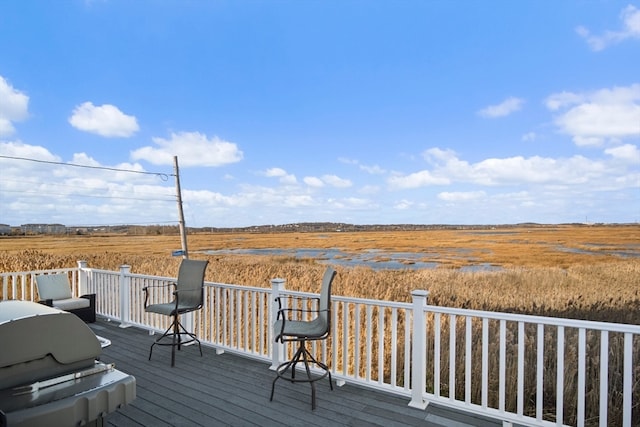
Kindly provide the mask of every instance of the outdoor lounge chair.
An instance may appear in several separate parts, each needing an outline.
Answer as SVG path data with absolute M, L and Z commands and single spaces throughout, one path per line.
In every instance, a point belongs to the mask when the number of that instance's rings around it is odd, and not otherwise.
M 69 280 L 67 273 L 41 275 L 35 276 L 40 303 L 66 311 L 73 313 L 85 322 L 92 323 L 96 321 L 95 294 L 88 294 L 77 297 L 72 296 Z
M 164 286 L 175 286 L 173 293 L 173 301 L 166 303 L 152 304 L 148 305 L 150 288 L 157 286 L 150 286 L 143 288 L 145 295 L 144 307 L 146 312 L 159 314 L 173 317 L 172 323 L 165 332 L 151 346 L 149 356 L 150 361 L 154 345 L 168 345 L 172 346 L 171 357 L 171 367 L 175 366 L 175 348 L 181 351 L 181 346 L 190 343 L 197 342 L 202 357 L 201 343 L 194 333 L 188 331 L 180 322 L 180 315 L 201 309 L 203 304 L 203 296 L 204 276 L 208 260 L 197 260 L 183 259 L 180 266 L 177 281 Z M 183 334 L 187 337 L 185 342 L 182 338 Z
M 276 370 L 278 376 L 273 380 L 270 400 L 272 401 L 277 380 L 281 378 L 293 382 L 310 382 L 312 393 L 312 410 L 316 408 L 316 395 L 315 382 L 328 376 L 331 390 L 333 390 L 331 372 L 326 364 L 316 359 L 307 346 L 307 341 L 322 340 L 327 339 L 330 333 L 331 313 L 331 286 L 336 273 L 333 268 L 327 267 L 323 276 L 320 298 L 314 298 L 317 302 L 317 308 L 293 308 L 289 305 L 283 306 L 284 298 L 292 299 L 293 297 L 281 297 L 277 298 L 279 309 L 274 327 L 275 342 L 298 342 L 298 347 L 291 360 L 280 364 Z M 306 372 L 306 377 L 296 378 L 296 365 L 299 363 L 303 364 Z M 319 375 L 311 375 L 311 365 L 317 365 L 323 372 Z M 308 316 L 314 316 L 309 320 L 305 320 Z

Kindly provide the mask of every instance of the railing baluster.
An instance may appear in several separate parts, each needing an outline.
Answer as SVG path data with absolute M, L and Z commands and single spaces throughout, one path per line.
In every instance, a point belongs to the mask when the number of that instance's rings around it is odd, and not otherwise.
M 518 351 L 517 360 L 517 414 L 521 417 L 524 413 L 524 379 L 525 357 L 525 333 L 524 322 L 518 322 L 517 353 Z
M 482 371 L 481 375 L 482 381 L 482 391 L 481 406 L 486 409 L 488 406 L 488 393 L 489 365 L 488 361 L 489 355 L 489 319 L 483 317 L 482 322 Z
M 499 411 L 504 413 L 505 409 L 506 380 L 506 321 L 502 318 L 499 323 Z
M 242 316 L 243 312 L 242 308 L 243 294 L 244 292 L 240 290 L 235 290 L 236 298 L 236 332 L 237 330 L 236 337 L 237 335 L 236 342 L 236 348 L 241 350 L 243 343 L 243 333 Z
M 564 412 L 564 335 L 564 326 L 558 326 L 557 331 L 557 355 L 556 390 L 556 423 L 559 427 L 563 424 Z
M 544 387 L 544 331 L 545 329 L 543 324 L 538 324 L 537 327 L 536 372 L 536 421 L 542 421 L 544 405 L 543 407 Z
M 391 313 L 391 341 L 390 345 L 391 351 L 391 375 L 390 379 L 392 388 L 397 386 L 397 344 L 398 346 L 397 337 L 397 317 L 398 313 L 397 308 L 393 307 Z
M 411 377 L 412 372 L 411 363 L 411 347 L 412 343 L 411 336 L 411 329 L 413 320 L 412 313 L 409 309 L 404 309 L 405 317 L 405 326 L 404 330 L 405 338 L 405 350 L 404 365 L 404 390 L 409 391 L 411 390 Z
M 577 425 L 580 427 L 584 427 L 585 417 L 585 394 L 586 374 L 585 370 L 586 366 L 586 330 L 583 328 L 579 328 L 578 333 L 578 353 L 577 398 Z
M 342 353 L 343 359 L 342 361 L 343 375 L 348 376 L 348 360 L 349 338 L 348 334 L 349 330 L 349 303 L 344 302 L 342 311 L 343 315 L 342 343 L 343 343 L 342 349 Z M 358 374 L 356 370 L 353 376 L 357 378 Z M 354 348 L 358 345 L 354 343 Z
M 244 351 L 252 352 L 255 347 L 253 346 L 249 347 L 250 334 L 250 330 L 253 330 L 251 319 L 249 316 L 248 295 L 248 292 L 244 291 L 243 294 L 243 318 L 241 323 L 243 323 L 244 337 Z
M 385 339 L 385 311 L 383 307 L 378 307 L 377 314 L 378 312 L 378 347 L 377 351 L 378 355 L 378 383 L 381 384 L 384 382 L 384 373 Z
M 357 378 L 361 378 L 360 367 L 360 312 L 360 304 L 354 304 L 354 347 L 354 376 Z
M 599 425 L 602 427 L 607 427 L 608 411 L 608 376 L 609 368 L 608 364 L 609 358 L 609 334 L 606 330 L 601 332 L 600 337 L 600 379 L 599 402 L 599 415 L 600 421 Z
M 455 400 L 456 396 L 456 326 L 457 318 L 455 314 L 451 314 L 449 317 L 449 400 L 451 401 Z
M 371 381 L 372 361 L 372 306 L 368 304 L 366 306 L 366 343 L 365 352 L 366 364 L 365 379 L 367 382 Z
M 441 362 L 441 313 L 435 313 L 434 322 L 434 393 L 436 398 L 439 398 L 441 395 L 441 380 L 440 376 Z
M 624 347 L 623 378 L 623 426 L 631 426 L 632 397 L 633 375 L 633 335 L 630 333 L 624 333 Z
M 471 403 L 472 367 L 472 320 L 471 316 L 466 316 L 465 321 L 465 404 L 470 404 Z

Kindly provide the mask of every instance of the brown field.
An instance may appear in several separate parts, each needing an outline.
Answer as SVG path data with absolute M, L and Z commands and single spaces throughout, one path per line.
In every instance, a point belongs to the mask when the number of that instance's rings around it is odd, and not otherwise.
M 636 324 L 640 324 L 640 226 L 558 226 L 553 227 L 503 228 L 492 230 L 450 230 L 300 233 L 202 233 L 189 236 L 189 250 L 192 258 L 208 258 L 211 262 L 206 278 L 210 281 L 263 287 L 270 286 L 270 278 L 285 277 L 289 289 L 317 292 L 324 265 L 310 259 L 297 259 L 289 256 L 205 255 L 202 251 L 219 249 L 304 248 L 338 248 L 345 252 L 379 249 L 391 252 L 415 252 L 423 254 L 423 261 L 437 261 L 440 266 L 434 269 L 376 270 L 366 267 L 336 267 L 338 274 L 334 282 L 334 293 L 348 296 L 409 302 L 412 289 L 430 290 L 429 302 L 434 305 Z M 86 260 L 90 267 L 113 270 L 124 264 L 131 266 L 131 272 L 175 277 L 180 258 L 171 256 L 171 251 L 180 247 L 180 236 L 107 234 L 101 235 L 0 237 L 0 272 L 36 270 L 77 266 L 77 260 Z M 621 337 L 611 336 L 609 369 L 613 388 L 619 391 L 622 366 L 618 356 L 622 351 Z M 610 395 L 609 420 L 614 426 L 620 423 L 622 393 L 615 392 Z M 572 384 L 565 391 L 565 423 L 574 423 L 576 395 Z M 596 337 L 589 336 L 587 362 L 593 371 L 599 364 L 599 344 Z M 589 425 L 597 425 L 598 393 L 589 391 L 587 402 Z M 526 412 L 530 413 L 535 398 L 535 371 L 527 371 L 525 393 L 532 397 L 526 402 Z M 457 267 L 484 263 L 504 267 L 499 271 L 462 272 Z M 555 406 L 555 391 L 552 380 L 545 388 L 545 409 Z M 507 386 L 508 408 L 515 409 L 516 384 L 512 380 Z M 546 378 L 555 379 L 553 355 L 550 351 L 550 360 L 545 362 Z M 598 373 L 589 371 L 589 390 L 599 390 Z M 565 379 L 576 378 L 576 364 L 568 363 L 565 367 Z M 442 356 L 442 387 L 448 387 L 446 380 L 448 354 Z M 553 348 L 553 330 L 545 331 L 545 348 Z M 509 359 L 507 368 L 508 378 L 515 378 L 516 363 Z M 566 337 L 567 348 L 576 348 L 577 337 L 568 333 Z M 536 355 L 535 342 L 526 342 L 526 356 Z M 492 371 L 490 389 L 495 400 L 497 373 Z M 636 381 L 633 388 L 634 403 L 640 399 L 640 383 Z M 464 344 L 463 327 L 459 324 L 457 346 Z M 617 251 L 634 252 L 635 256 L 621 257 L 611 253 Z M 473 390 L 473 401 L 478 401 L 480 393 L 477 380 Z M 636 340 L 633 361 L 637 366 L 640 355 Z M 479 357 L 474 357 L 473 372 L 480 372 Z M 457 369 L 464 370 L 464 360 L 456 356 Z M 640 419 L 640 406 L 634 406 L 634 420 Z M 491 354 L 497 354 L 497 342 L 491 341 Z M 498 324 L 491 324 L 491 336 L 495 336 Z M 456 355 L 464 354 L 464 348 L 457 348 Z M 458 383 L 455 390 L 463 390 L 464 384 Z

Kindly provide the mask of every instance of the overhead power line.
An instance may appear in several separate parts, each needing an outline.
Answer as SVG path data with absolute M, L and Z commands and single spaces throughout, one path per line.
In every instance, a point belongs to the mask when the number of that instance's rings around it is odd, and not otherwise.
M 168 180 L 169 176 L 176 176 L 171 174 L 156 172 L 140 171 L 136 170 L 115 168 L 98 166 L 83 165 L 79 164 L 60 162 L 43 160 L 21 157 L 12 156 L 0 155 L 0 158 L 28 161 L 39 163 L 59 165 L 64 166 L 68 166 L 92 169 L 107 170 L 112 171 L 123 172 L 157 176 L 164 181 Z
M 104 196 L 89 194 L 58 193 L 49 192 L 44 196 L 41 191 L 19 190 L 14 190 L 0 189 L 0 193 L 18 193 L 24 195 L 36 195 L 41 198 L 44 197 L 50 197 L 59 196 L 73 198 L 71 197 L 82 198 L 111 199 L 146 201 L 171 202 L 175 202 L 175 197 L 171 198 L 165 198 L 163 199 L 159 198 L 137 197 L 113 196 L 115 195 Z

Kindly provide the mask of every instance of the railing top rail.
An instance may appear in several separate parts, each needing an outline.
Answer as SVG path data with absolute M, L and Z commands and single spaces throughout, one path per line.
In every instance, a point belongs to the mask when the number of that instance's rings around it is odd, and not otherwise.
M 66 272 L 77 271 L 80 269 L 77 267 L 71 267 L 67 268 L 47 269 L 39 270 L 35 270 L 15 272 L 0 272 L 0 277 L 8 276 L 25 275 L 42 274 L 47 273 L 52 274 Z
M 429 312 L 472 317 L 487 318 L 493 320 L 501 320 L 530 323 L 535 324 L 543 324 L 553 326 L 559 326 L 616 332 L 640 334 L 640 325 L 625 324 L 609 322 L 603 322 L 555 317 L 551 317 L 521 314 L 498 312 L 467 309 L 446 307 L 431 305 L 427 305 L 424 312 Z
M 336 295 L 331 296 L 332 301 L 351 303 L 363 305 L 382 306 L 390 308 L 411 309 L 411 303 L 381 300 L 369 299 Z M 282 294 L 306 298 L 310 298 L 319 297 L 318 293 L 288 290 L 283 290 Z
M 267 293 L 271 292 L 271 287 L 265 287 L 249 286 L 233 284 L 227 284 L 216 282 L 205 282 L 205 286 L 222 288 L 225 289 L 235 289 L 240 288 L 243 290 L 254 292 L 267 292 Z
M 102 269 L 92 268 L 84 268 L 81 270 L 94 273 L 107 274 L 116 275 L 121 273 L 118 271 Z

